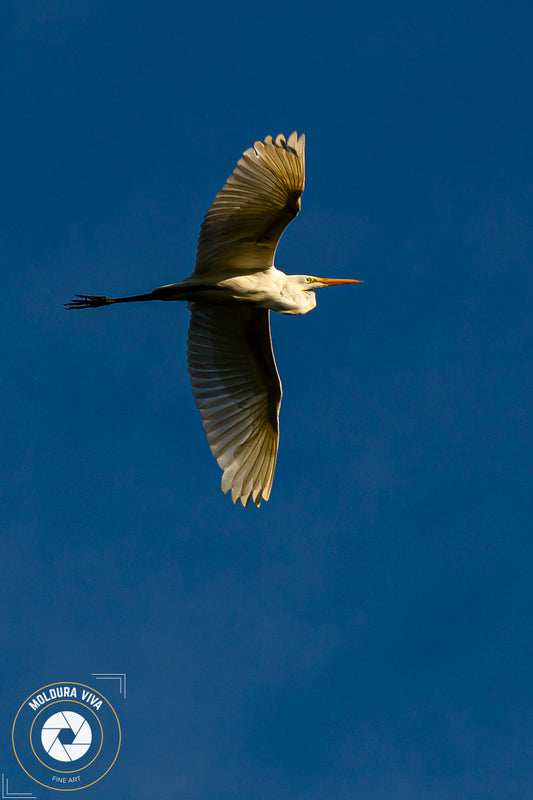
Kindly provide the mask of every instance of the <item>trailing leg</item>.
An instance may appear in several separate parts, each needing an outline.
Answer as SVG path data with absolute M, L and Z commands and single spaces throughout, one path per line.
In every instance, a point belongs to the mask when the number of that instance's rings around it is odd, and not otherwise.
M 80 294 L 76 294 L 73 300 L 65 304 L 65 308 L 69 310 L 91 308 L 95 308 L 118 303 L 146 301 L 160 299 L 153 293 L 121 298 L 109 298 L 105 296 L 96 296 Z

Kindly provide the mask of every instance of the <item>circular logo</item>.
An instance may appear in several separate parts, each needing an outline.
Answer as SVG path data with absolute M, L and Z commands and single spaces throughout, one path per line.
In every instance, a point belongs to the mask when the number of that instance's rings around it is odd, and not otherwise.
M 41 742 L 47 754 L 57 761 L 69 762 L 78 760 L 89 750 L 92 740 L 92 732 L 88 721 L 78 713 L 66 710 L 55 713 L 46 720 L 41 731 Z M 65 740 L 65 732 L 70 732 Z
M 26 699 L 17 712 L 12 728 L 12 739 L 15 755 L 21 767 L 34 781 L 48 788 L 64 791 L 74 791 L 94 784 L 110 771 L 117 758 L 121 741 L 121 730 L 117 714 L 107 699 L 90 687 L 76 683 L 55 683 L 43 687 Z

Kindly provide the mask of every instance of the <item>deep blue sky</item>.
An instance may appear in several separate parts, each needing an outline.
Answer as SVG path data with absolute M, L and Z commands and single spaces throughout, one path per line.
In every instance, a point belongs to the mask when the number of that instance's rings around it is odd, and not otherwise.
M 531 449 L 531 264 L 533 256 L 532 6 L 525 2 L 222 3 L 184 4 L 161 0 L 4 0 L 0 13 L 2 194 L 1 224 L 3 369 L 0 415 L 3 422 L 1 762 L 12 789 L 58 797 L 31 783 L 16 765 L 10 746 L 11 719 L 25 697 L 43 684 L 63 680 L 91 683 L 91 672 L 126 672 L 130 690 L 125 703 L 108 687 L 123 722 L 124 746 L 112 772 L 82 796 L 203 800 L 369 800 L 528 799 L 533 796 Z M 307 184 L 301 217 L 286 231 L 276 262 L 285 271 L 365 279 L 361 286 L 321 291 L 312 315 L 272 320 L 275 349 L 284 386 L 281 444 L 272 498 L 259 509 L 235 507 L 219 490 L 219 470 L 209 451 L 191 398 L 185 364 L 186 308 L 180 304 L 144 304 L 68 314 L 61 306 L 76 292 L 116 295 L 143 292 L 186 276 L 192 270 L 200 220 L 241 154 L 255 139 L 296 129 L 307 134 Z

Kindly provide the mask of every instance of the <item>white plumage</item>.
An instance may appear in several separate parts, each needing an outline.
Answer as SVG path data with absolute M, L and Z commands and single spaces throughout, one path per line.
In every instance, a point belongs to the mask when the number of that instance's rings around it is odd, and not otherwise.
M 236 307 L 191 303 L 191 318 L 189 328 L 187 358 L 193 394 L 211 450 L 223 472 L 222 488 L 225 493 L 231 489 L 233 502 L 240 500 L 246 505 L 251 497 L 258 506 L 262 498 L 268 500 L 272 484 L 278 447 L 278 421 L 281 398 L 281 385 L 275 363 L 270 340 L 269 310 L 242 304 Z
M 221 489 L 246 506 L 251 499 L 257 505 L 270 496 L 278 449 L 278 421 L 282 392 L 271 343 L 269 309 L 286 314 L 304 314 L 316 306 L 316 300 L 313 290 L 324 286 L 360 282 L 346 279 L 326 279 L 303 275 L 287 276 L 273 265 L 279 238 L 291 220 L 298 214 L 305 180 L 305 137 L 294 132 L 287 140 L 280 133 L 275 141 L 269 136 L 246 151 L 209 209 L 201 225 L 195 269 L 192 275 L 180 283 L 161 287 L 147 294 L 113 299 L 102 296 L 78 295 L 66 308 L 76 309 L 147 300 L 187 300 L 191 312 L 187 350 L 188 368 L 194 397 L 211 450 L 223 472 Z
M 298 137 L 295 131 L 286 142 L 282 135 L 278 135 L 275 142 L 270 136 L 246 150 L 223 188 L 217 195 L 205 217 L 200 231 L 195 272 L 197 276 L 230 270 L 248 273 L 255 269 L 267 269 L 273 265 L 275 252 L 280 238 L 284 230 L 300 209 L 300 197 L 304 190 L 305 174 L 305 135 Z

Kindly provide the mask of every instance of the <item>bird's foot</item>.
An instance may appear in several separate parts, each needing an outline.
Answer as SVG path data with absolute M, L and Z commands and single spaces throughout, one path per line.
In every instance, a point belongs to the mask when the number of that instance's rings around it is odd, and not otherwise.
M 109 298 L 105 296 L 95 296 L 79 294 L 76 294 L 74 299 L 68 303 L 65 304 L 65 309 L 69 310 L 89 308 L 95 308 L 111 304 L 113 301 Z

